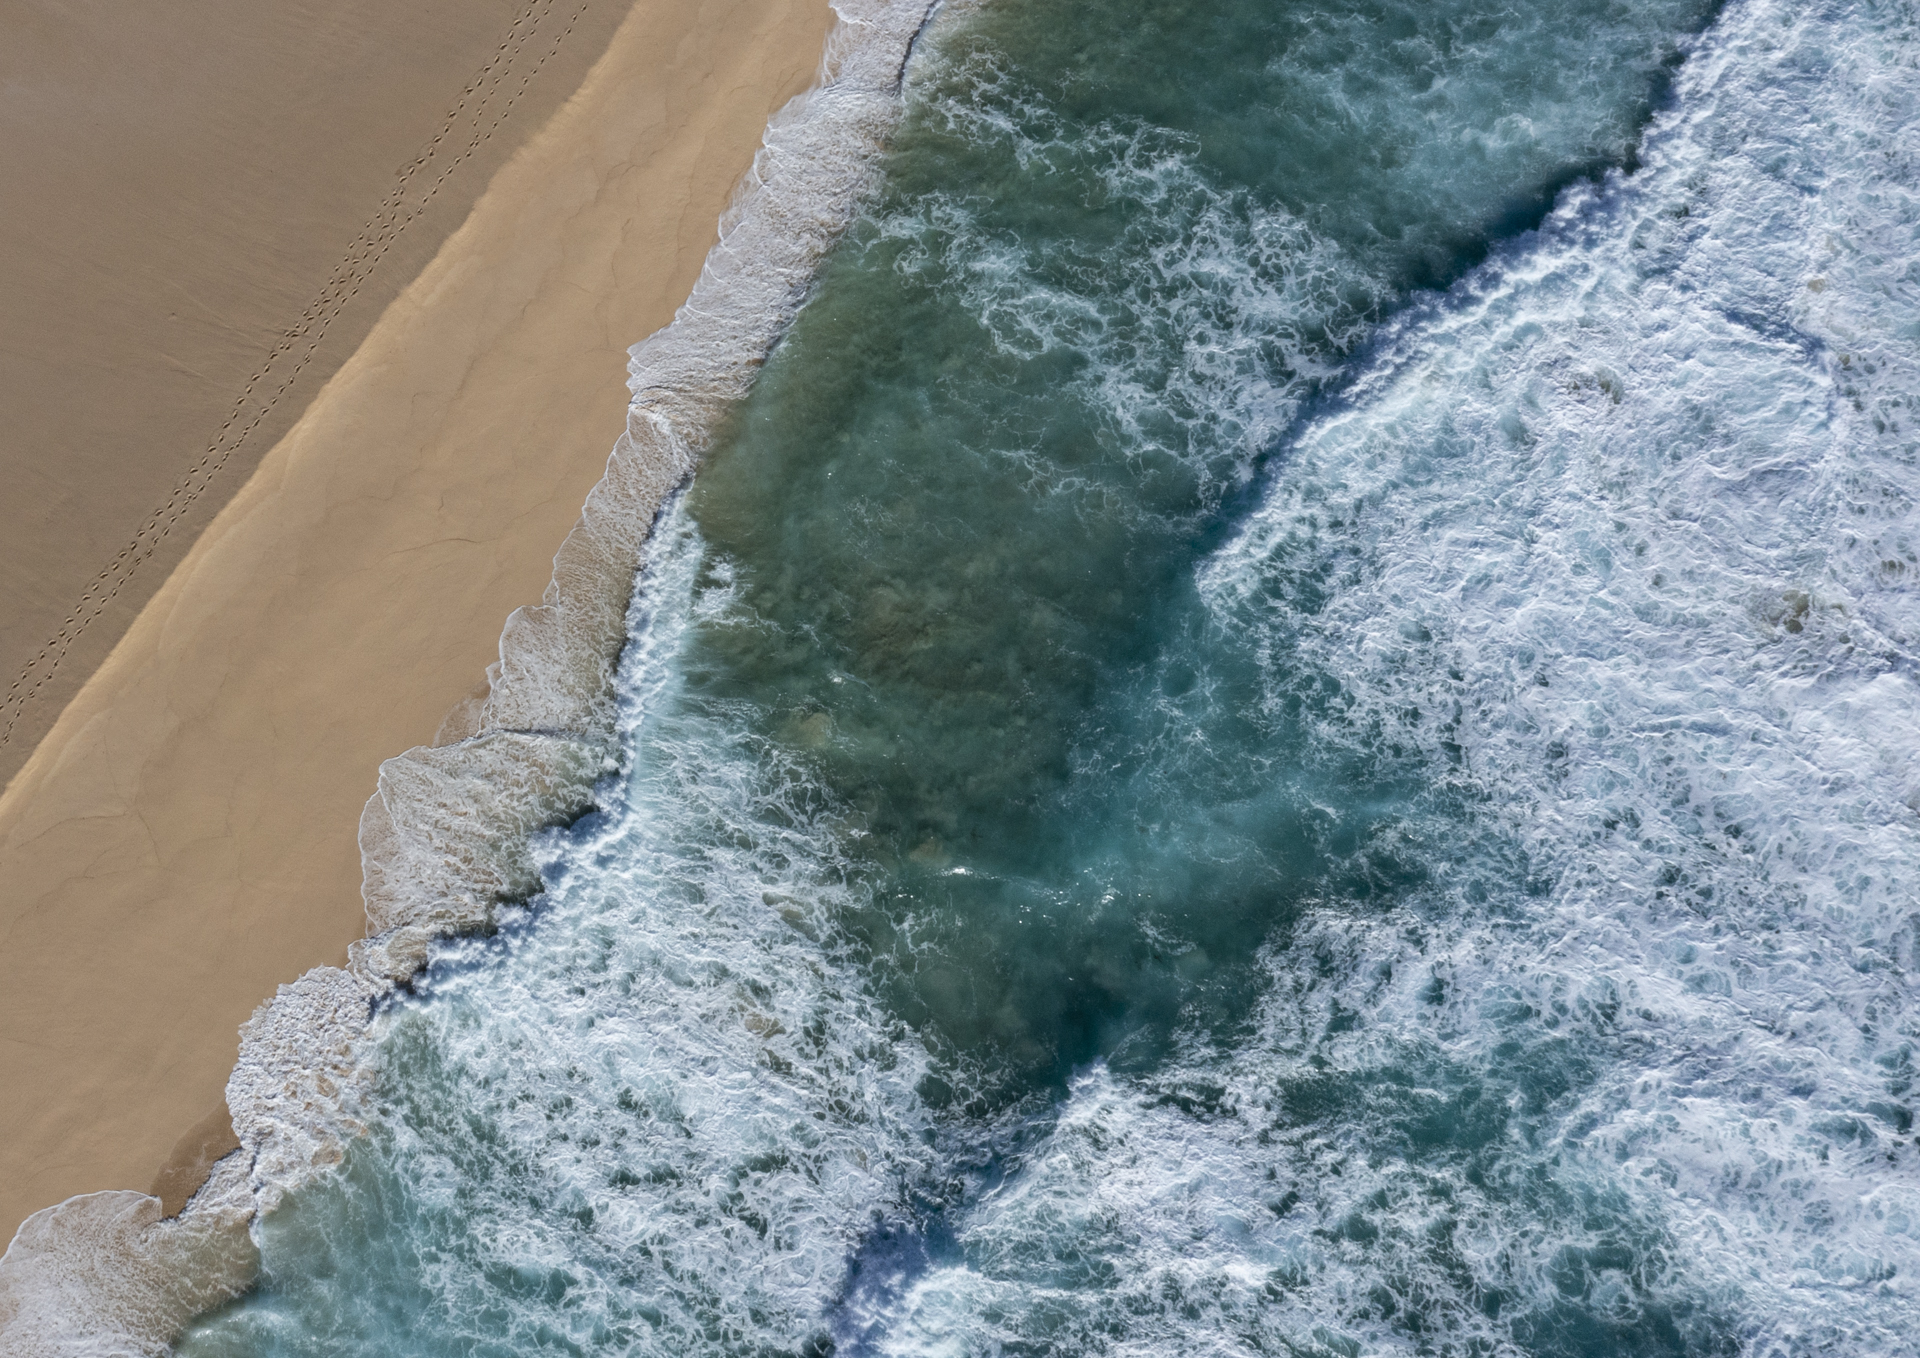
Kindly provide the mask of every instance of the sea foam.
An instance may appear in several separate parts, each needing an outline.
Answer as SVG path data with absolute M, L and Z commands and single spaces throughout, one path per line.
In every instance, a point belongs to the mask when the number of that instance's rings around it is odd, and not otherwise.
M 1256 510 L 1202 574 L 1221 625 L 1263 647 L 1271 707 L 1322 713 L 1320 747 L 1407 751 L 1442 774 L 1404 826 L 1432 875 L 1384 915 L 1326 900 L 1262 954 L 1270 982 L 1251 1033 L 1223 1052 L 1207 1035 L 1151 1076 L 1083 1072 L 1047 1133 L 949 1219 L 949 1258 L 850 1308 L 846 1337 L 863 1353 L 990 1352 L 1039 1343 L 1111 1353 L 1906 1352 L 1920 1307 L 1920 1154 L 1913 1137 L 1916 820 L 1916 478 L 1915 72 L 1910 9 L 1781 4 L 1731 5 L 1679 75 L 1674 105 L 1647 134 L 1641 171 L 1570 190 L 1546 223 L 1388 331 L 1369 367 L 1277 451 Z
M 849 887 L 827 806 L 792 760 L 731 730 L 730 715 L 687 703 L 680 645 L 693 622 L 724 605 L 725 584 L 696 586 L 705 551 L 677 510 L 659 523 L 633 609 L 616 722 L 631 761 L 602 791 L 603 811 L 534 843 L 546 886 L 534 909 L 506 911 L 492 936 L 441 945 L 409 997 L 382 1010 L 369 1054 L 369 1134 L 353 1143 L 342 1171 L 306 1185 L 257 1227 L 273 1286 L 248 1306 L 204 1324 L 186 1343 L 189 1354 L 257 1353 L 264 1338 L 286 1332 L 291 1353 L 383 1350 L 403 1331 L 431 1353 L 494 1344 L 525 1352 L 553 1343 L 638 1354 L 686 1354 L 719 1344 L 752 1351 L 818 1350 L 848 1257 L 878 1220 L 895 1214 L 931 1162 L 932 1120 L 916 1092 L 929 1062 L 917 1039 L 876 1003 L 832 922 Z

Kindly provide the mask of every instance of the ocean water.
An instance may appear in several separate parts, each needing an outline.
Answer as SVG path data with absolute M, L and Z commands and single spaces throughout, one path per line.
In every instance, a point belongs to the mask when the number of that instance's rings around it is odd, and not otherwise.
M 1907 3 L 1151 3 L 1122 7 L 988 0 L 942 13 L 916 46 L 883 170 L 778 350 L 654 535 L 619 675 L 623 760 L 588 817 L 535 843 L 543 890 L 434 961 L 375 1021 L 349 1155 L 257 1221 L 261 1283 L 178 1341 L 180 1355 L 1307 1355 L 1906 1354 L 1920 1318 L 1920 1130 L 1913 1126 L 1920 882 L 1920 12 Z

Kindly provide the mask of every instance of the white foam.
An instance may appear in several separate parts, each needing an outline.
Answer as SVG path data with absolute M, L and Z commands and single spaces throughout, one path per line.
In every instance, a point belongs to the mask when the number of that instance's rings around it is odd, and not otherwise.
M 839 4 L 819 84 L 775 115 L 751 173 L 720 223 L 720 238 L 675 322 L 633 347 L 628 376 L 633 395 L 628 425 L 556 562 L 543 603 L 510 616 L 474 732 L 450 746 L 418 748 L 387 762 L 361 828 L 370 929 L 378 937 L 418 926 L 445 933 L 486 926 L 500 905 L 537 887 L 528 842 L 533 829 L 572 820 L 591 806 L 593 784 L 619 765 L 615 671 L 627 634 L 627 609 L 656 519 L 671 492 L 691 471 L 728 406 L 739 399 L 802 301 L 815 267 L 849 219 L 899 110 L 899 80 L 909 46 L 932 12 L 925 0 Z M 377 981 L 383 953 L 369 949 L 363 969 Z
M 473 732 L 453 746 L 411 751 L 388 763 L 361 830 L 370 920 L 376 931 L 416 919 L 483 925 L 493 903 L 523 893 L 531 884 L 517 855 L 527 825 L 562 823 L 580 813 L 587 788 L 616 757 L 613 674 L 625 637 L 625 612 L 653 523 L 668 495 L 691 471 L 725 410 L 744 395 L 762 362 L 804 299 L 816 266 L 849 221 L 900 108 L 899 85 L 909 47 L 933 10 L 928 0 L 849 0 L 829 42 L 820 85 L 776 114 L 751 173 L 720 223 L 720 236 L 691 295 L 671 325 L 633 347 L 628 372 L 633 396 L 626 430 L 560 553 L 543 603 L 510 616 Z
M 0 1264 L 0 1332 L 9 1358 L 147 1358 L 167 1352 L 168 1342 L 193 1316 L 236 1295 L 252 1282 L 258 1258 L 245 1229 L 254 1211 L 243 1159 L 225 1158 L 192 1201 L 192 1210 L 173 1220 L 162 1220 L 159 1199 L 138 1192 L 117 1191 L 81 1195 L 33 1215 L 21 1226 Z
M 532 1347 L 542 1334 L 637 1353 L 683 1354 L 724 1333 L 745 1347 L 790 1347 L 819 1332 L 859 1241 L 925 1170 L 930 1122 L 915 1093 L 927 1055 L 869 996 L 858 965 L 835 947 L 832 919 L 848 891 L 830 804 L 779 753 L 740 736 L 733 707 L 711 712 L 685 699 L 678 660 L 690 622 L 723 606 L 727 587 L 696 589 L 703 548 L 682 515 L 672 511 L 662 521 L 630 624 L 635 639 L 621 671 L 620 733 L 633 764 L 589 827 L 542 837 L 536 849 L 549 883 L 534 917 L 515 912 L 494 938 L 444 946 L 417 984 L 424 998 L 384 1010 L 361 1069 L 377 1085 L 353 1190 L 394 1220 L 409 1252 L 433 1259 L 421 1278 L 436 1315 L 485 1316 L 493 1342 Z M 310 1201 L 285 1228 L 312 1236 L 329 1209 Z M 382 1246 L 358 1232 L 342 1267 L 351 1274 Z
M 1016 85 L 992 55 L 972 51 L 928 73 L 950 87 L 925 112 L 974 146 L 1021 165 L 1054 164 L 1088 192 L 1138 206 L 1124 239 L 1095 246 L 1074 238 L 988 227 L 965 192 L 935 187 L 876 220 L 880 235 L 908 243 L 896 268 L 942 279 L 1002 354 L 1025 360 L 1060 351 L 1080 356 L 1072 393 L 1106 428 L 1106 440 L 1140 466 L 1164 459 L 1183 465 L 1208 494 L 1247 481 L 1257 457 L 1290 425 L 1314 384 L 1330 375 L 1330 345 L 1357 341 L 1366 326 L 1355 304 L 1380 290 L 1363 269 L 1285 210 L 1219 188 L 1201 162 L 1195 138 L 1152 126 L 1082 125 Z M 1030 468 L 1033 493 L 1080 487 L 1077 470 L 1051 466 L 1031 449 L 1006 449 Z M 1337 315 L 1342 333 L 1327 333 Z
M 1119 1352 L 1422 1352 L 1423 1332 L 1507 1354 L 1545 1342 L 1524 1327 L 1589 1321 L 1705 1351 L 1907 1353 L 1920 1312 L 1920 1154 L 1908 1122 L 1916 1034 L 1920 609 L 1913 583 L 1920 538 L 1915 153 L 1920 77 L 1910 25 L 1894 7 L 1809 7 L 1734 4 L 1680 74 L 1675 108 L 1648 135 L 1643 172 L 1570 192 L 1546 226 L 1400 326 L 1339 406 L 1285 448 L 1262 507 L 1204 581 L 1224 627 L 1268 639 L 1272 703 L 1286 704 L 1296 680 L 1335 674 L 1343 691 L 1317 736 L 1371 758 L 1396 743 L 1443 778 L 1431 815 L 1402 825 L 1440 872 L 1403 910 L 1369 919 L 1330 901 L 1266 959 L 1273 985 L 1250 1041 L 1226 1056 L 1204 1047 L 1152 1078 L 1084 1077 L 1051 1132 L 953 1219 L 962 1261 L 930 1268 L 850 1321 L 858 1342 L 879 1352 L 975 1352 L 1038 1342 Z M 1395 1140 L 1426 1105 L 1439 1150 Z M 1471 1150 L 1473 1107 L 1490 1109 L 1488 1155 Z M 1307 590 L 1337 578 L 1323 609 Z

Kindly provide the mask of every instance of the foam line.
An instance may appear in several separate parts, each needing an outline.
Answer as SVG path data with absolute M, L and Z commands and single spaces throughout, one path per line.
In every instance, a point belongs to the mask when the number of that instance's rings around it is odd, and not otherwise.
M 158 1200 L 136 1193 L 85 1194 L 30 1217 L 0 1264 L 0 1335 L 10 1356 L 161 1353 L 192 1316 L 246 1288 L 256 1266 L 248 1226 L 292 1189 L 339 1163 L 358 1126 L 346 1110 L 362 1077 L 362 1041 L 381 1000 L 425 965 L 431 939 L 487 927 L 499 906 L 533 890 L 538 880 L 527 842 L 531 831 L 572 820 L 592 806 L 594 783 L 618 765 L 617 705 L 612 682 L 625 637 L 625 615 L 655 521 L 668 496 L 690 475 L 727 408 L 740 398 L 803 301 L 817 266 L 851 218 L 900 110 L 900 88 L 912 42 L 931 19 L 937 0 L 839 0 L 817 85 L 776 114 L 691 295 L 670 324 L 631 350 L 629 424 L 557 557 L 543 601 L 508 618 L 486 699 L 431 746 L 386 761 L 360 830 L 370 937 L 350 947 L 347 968 L 318 967 L 262 1005 L 246 1026 L 227 1096 L 241 1148 L 225 1159 L 177 1219 L 160 1221 Z

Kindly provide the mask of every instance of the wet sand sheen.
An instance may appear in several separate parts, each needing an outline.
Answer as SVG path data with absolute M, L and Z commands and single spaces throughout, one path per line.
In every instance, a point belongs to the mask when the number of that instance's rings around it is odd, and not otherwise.
M 0 1239 L 29 1213 L 78 1192 L 154 1186 L 175 1206 L 192 1166 L 222 1145 L 217 1111 L 242 1019 L 279 984 L 342 956 L 363 925 L 355 826 L 381 759 L 432 738 L 443 715 L 479 681 L 509 610 L 538 599 L 553 557 L 624 423 L 626 346 L 667 321 L 696 278 L 728 195 L 748 164 L 770 113 L 811 81 L 831 14 L 818 0 L 748 0 L 712 7 L 646 1 L 628 15 L 576 96 L 494 178 L 474 210 L 199 539 L 0 797 L 0 1079 L 11 1092 L 0 1128 Z

